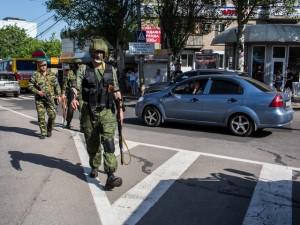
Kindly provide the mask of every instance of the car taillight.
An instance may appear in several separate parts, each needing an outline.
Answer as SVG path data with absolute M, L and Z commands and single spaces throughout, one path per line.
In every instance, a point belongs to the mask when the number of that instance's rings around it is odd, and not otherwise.
M 281 95 L 276 95 L 272 101 L 270 105 L 270 107 L 278 108 L 280 107 L 284 107 L 284 104 L 283 99 Z

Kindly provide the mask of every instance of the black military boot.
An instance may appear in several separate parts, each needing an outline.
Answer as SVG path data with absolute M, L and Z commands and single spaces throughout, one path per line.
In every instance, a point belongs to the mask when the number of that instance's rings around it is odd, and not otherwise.
M 53 129 L 52 120 L 50 119 L 48 119 L 47 128 L 47 137 L 51 137 L 52 135 L 52 127 Z
M 116 187 L 120 187 L 122 184 L 122 178 L 116 176 L 115 177 L 113 173 L 109 173 L 111 174 L 108 174 L 107 180 L 105 186 L 105 190 L 111 190 Z
M 52 129 L 49 127 L 47 127 L 47 137 L 51 137 L 52 135 Z
M 70 129 L 71 127 L 70 121 L 69 123 L 68 121 L 65 127 L 66 129 Z
M 91 178 L 95 178 L 98 177 L 98 169 L 96 168 L 92 168 L 92 169 L 89 175 Z

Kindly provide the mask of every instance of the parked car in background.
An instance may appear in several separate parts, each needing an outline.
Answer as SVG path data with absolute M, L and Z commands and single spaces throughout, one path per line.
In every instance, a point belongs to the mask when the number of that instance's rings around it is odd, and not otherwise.
M 188 78 L 193 77 L 199 75 L 237 75 L 246 76 L 246 74 L 238 71 L 233 71 L 221 69 L 200 69 L 196 70 L 193 70 L 182 73 L 182 74 L 174 79 L 174 81 L 163 82 L 151 84 L 145 89 L 145 94 L 150 93 L 156 92 L 164 89 L 175 83 L 177 83 Z
M 193 123 L 228 127 L 231 132 L 235 135 L 242 136 L 248 136 L 259 129 L 284 126 L 292 121 L 294 112 L 291 106 L 291 97 L 285 93 L 278 93 L 265 84 L 251 78 L 234 75 L 228 75 L 224 76 L 218 75 L 203 75 L 190 78 L 174 84 L 163 90 L 140 97 L 136 105 L 136 115 L 144 121 L 147 126 L 157 126 L 166 121 L 176 121 L 188 123 Z
M 19 83 L 16 78 L 15 74 L 11 72 L 0 72 L 0 94 L 5 94 L 5 95 L 9 94 L 13 94 L 16 98 L 17 97 L 20 95 L 20 88 Z

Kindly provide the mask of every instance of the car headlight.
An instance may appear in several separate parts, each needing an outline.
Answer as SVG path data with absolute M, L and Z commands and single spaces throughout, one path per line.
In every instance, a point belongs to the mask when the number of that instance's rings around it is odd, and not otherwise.
M 144 100 L 144 97 L 139 97 L 138 102 L 140 102 Z

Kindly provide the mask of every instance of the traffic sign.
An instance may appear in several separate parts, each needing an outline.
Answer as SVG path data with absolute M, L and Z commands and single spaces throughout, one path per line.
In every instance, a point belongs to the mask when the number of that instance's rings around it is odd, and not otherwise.
M 154 54 L 154 43 L 150 43 L 134 42 L 129 42 L 129 54 L 138 55 L 149 55 Z
M 136 31 L 136 41 L 139 42 L 146 42 L 146 31 Z

